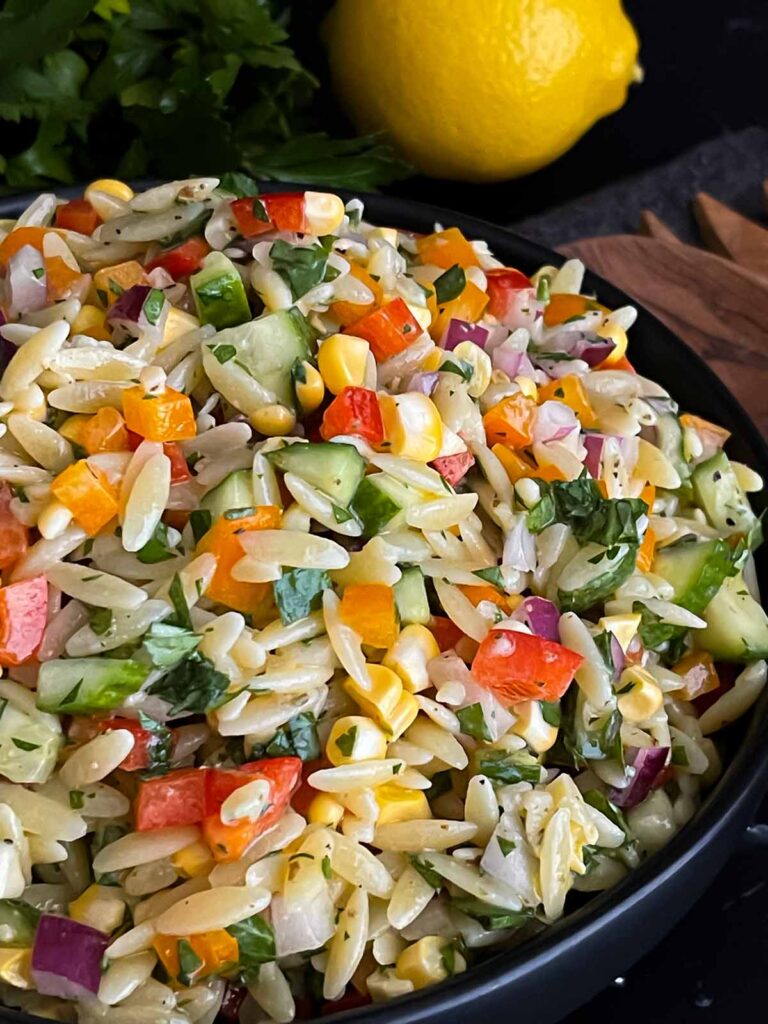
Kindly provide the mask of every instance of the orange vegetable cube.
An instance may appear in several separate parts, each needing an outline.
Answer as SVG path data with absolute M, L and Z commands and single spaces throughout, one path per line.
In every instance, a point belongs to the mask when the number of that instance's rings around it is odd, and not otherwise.
M 259 610 L 271 593 L 271 585 L 267 583 L 252 583 L 232 579 L 231 571 L 236 562 L 246 556 L 238 536 L 245 531 L 280 528 L 280 509 L 276 506 L 259 506 L 239 516 L 240 510 L 234 510 L 220 517 L 201 539 L 197 547 L 197 553 L 210 552 L 217 557 L 217 567 L 206 593 L 207 598 L 249 615 Z
M 586 311 L 599 310 L 608 313 L 608 308 L 586 296 L 567 293 L 553 293 L 544 310 L 544 322 L 546 326 L 556 325 L 577 316 L 582 316 Z
M 82 283 L 85 276 L 78 271 L 73 269 L 60 256 L 44 257 L 44 263 L 46 275 L 47 294 L 50 301 L 58 301 L 70 297 L 78 285 Z
M 94 288 L 97 296 L 103 306 L 111 306 L 125 290 L 137 284 L 148 284 L 148 278 L 142 265 L 133 259 L 108 267 L 102 268 L 95 273 L 93 281 Z
M 683 686 L 681 690 L 675 691 L 675 695 L 684 700 L 694 700 L 706 693 L 711 692 L 719 688 L 721 684 L 711 653 L 703 651 L 691 651 L 673 666 L 673 671 L 683 677 Z
M 225 972 L 237 964 L 239 957 L 239 948 L 237 940 L 224 929 L 210 930 L 181 939 L 177 936 L 157 934 L 153 940 L 153 948 L 170 977 L 188 984 L 211 975 Z M 181 968 L 178 945 L 180 941 L 186 941 L 196 956 L 201 962 L 193 974 L 180 979 Z
M 684 427 L 693 429 L 697 432 L 704 443 L 707 443 L 715 447 L 722 447 L 730 438 L 731 432 L 720 426 L 695 415 L 686 413 L 679 417 L 680 424 Z
M 562 402 L 573 410 L 579 418 L 582 428 L 591 429 L 597 426 L 597 419 L 589 400 L 580 377 L 574 374 L 570 374 L 540 387 L 538 393 L 539 403 L 549 400 L 557 400 Z
M 419 255 L 423 263 L 435 265 L 444 269 L 448 269 L 456 264 L 465 269 L 469 267 L 479 265 L 479 260 L 470 243 L 458 228 L 452 227 L 445 230 L 428 235 L 418 239 L 417 244 Z
M 641 491 L 639 496 L 648 506 L 649 512 L 652 511 L 656 495 L 656 489 L 654 485 L 650 484 L 646 484 Z
M 482 601 L 487 601 L 493 603 L 506 613 L 513 611 L 523 600 L 522 595 L 508 595 L 501 592 L 489 584 L 477 586 L 471 585 L 459 585 L 460 590 L 475 607 Z
M 533 440 L 533 429 L 537 408 L 536 402 L 519 392 L 503 399 L 489 410 L 483 418 L 483 422 L 489 446 L 499 443 L 514 448 L 521 448 L 530 445 Z
M 117 496 L 104 474 L 90 466 L 84 458 L 67 467 L 52 481 L 51 490 L 54 496 L 70 510 L 76 523 L 84 529 L 90 536 L 94 536 L 117 514 L 118 508 Z
M 648 527 L 637 553 L 637 569 L 643 572 L 649 572 L 652 567 L 655 555 L 656 539 L 656 535 L 652 528 Z
M 350 276 L 355 278 L 368 288 L 373 294 L 373 301 L 366 304 L 360 304 L 342 300 L 334 302 L 329 306 L 329 314 L 338 321 L 341 327 L 344 327 L 373 311 L 382 301 L 383 292 L 379 283 L 371 277 L 367 270 L 358 264 L 350 263 Z
M 13 255 L 26 245 L 30 245 L 42 252 L 43 238 L 49 229 L 38 227 L 20 227 L 10 232 L 0 244 L 0 264 L 6 265 Z
M 489 296 L 472 282 L 468 280 L 460 295 L 441 306 L 437 306 L 434 294 L 427 299 L 428 307 L 432 313 L 433 319 L 430 329 L 431 336 L 437 341 L 441 338 L 451 319 L 455 318 L 471 322 L 477 322 L 481 317 L 489 301 Z
M 535 464 L 520 453 L 500 443 L 492 445 L 492 450 L 504 467 L 511 482 L 515 483 L 521 479 L 535 476 L 537 471 Z
M 396 613 L 393 587 L 382 584 L 352 584 L 347 586 L 342 597 L 340 608 L 340 614 L 344 622 L 358 633 L 363 643 L 378 648 L 388 648 L 396 640 L 399 630 Z
M 404 350 L 414 343 L 421 333 L 421 329 L 404 300 L 398 297 L 375 309 L 370 313 L 349 325 L 345 332 L 367 340 L 377 362 L 382 362 Z
M 140 386 L 123 391 L 123 411 L 127 428 L 147 440 L 159 442 L 179 441 L 194 438 L 197 432 L 195 418 L 191 402 L 188 396 L 171 388 L 166 387 L 165 391 L 155 395 L 147 392 Z
M 129 450 L 128 434 L 123 417 L 119 411 L 111 407 L 103 407 L 94 415 L 73 415 L 61 425 L 60 431 L 67 439 L 78 445 L 89 455 L 104 452 Z

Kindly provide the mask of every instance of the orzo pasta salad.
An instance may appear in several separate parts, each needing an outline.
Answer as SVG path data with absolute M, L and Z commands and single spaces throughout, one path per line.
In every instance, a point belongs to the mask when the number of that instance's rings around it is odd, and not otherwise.
M 759 603 L 752 555 L 761 531 L 746 494 L 763 486 L 756 473 L 726 456 L 727 430 L 681 410 L 663 388 L 635 372 L 626 349 L 633 308 L 609 309 L 583 291 L 581 263 L 519 269 L 502 266 L 484 244 L 447 225 L 426 236 L 366 221 L 362 202 L 314 192 L 258 195 L 252 181 L 230 175 L 167 183 L 138 194 L 119 181 L 100 180 L 71 202 L 46 193 L 0 230 L 0 666 L 0 998 L 9 1006 L 80 1024 L 206 1024 L 292 1019 L 407 994 L 462 971 L 491 948 L 522 942 L 597 890 L 612 886 L 684 826 L 721 770 L 714 734 L 748 709 L 765 684 L 768 620 Z

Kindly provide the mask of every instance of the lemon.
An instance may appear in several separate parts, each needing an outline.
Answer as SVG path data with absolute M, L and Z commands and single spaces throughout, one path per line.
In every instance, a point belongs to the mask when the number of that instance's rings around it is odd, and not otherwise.
M 420 170 L 432 176 L 483 182 L 520 176 L 549 163 L 571 147 L 597 119 L 621 107 L 637 69 L 638 36 L 617 0 L 339 0 L 324 25 L 334 88 L 360 131 L 384 131 L 398 150 Z

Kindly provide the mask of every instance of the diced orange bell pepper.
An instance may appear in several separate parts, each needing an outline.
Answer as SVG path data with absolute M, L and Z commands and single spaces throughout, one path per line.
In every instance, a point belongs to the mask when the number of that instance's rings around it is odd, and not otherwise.
M 0 588 L 0 666 L 18 666 L 32 659 L 41 643 L 47 622 L 48 596 L 48 585 L 45 576 L 40 575 L 29 579 L 25 579 Z
M 95 536 L 118 512 L 117 495 L 104 474 L 90 466 L 84 458 L 70 465 L 55 478 L 51 485 L 51 493 L 70 510 L 76 523 L 80 526 L 91 536 Z
M 111 407 L 104 407 L 92 415 L 77 414 L 70 417 L 60 427 L 61 434 L 70 441 L 81 448 L 89 455 L 105 452 L 120 451 L 129 451 L 128 434 L 123 417 L 119 411 Z
M 561 401 L 575 412 L 579 419 L 582 427 L 586 429 L 591 429 L 597 426 L 597 418 L 588 398 L 580 377 L 574 374 L 570 374 L 559 379 L 555 379 L 538 389 L 538 397 L 539 403 L 549 400 Z
M 636 565 L 638 570 L 644 572 L 650 572 L 655 558 L 656 536 L 652 528 L 648 527 L 638 551 Z
M 29 245 L 42 252 L 43 238 L 49 229 L 40 227 L 20 227 L 10 232 L 0 244 L 0 264 L 6 265 L 13 255 L 23 247 Z
M 493 603 L 506 613 L 513 611 L 524 599 L 519 595 L 506 595 L 490 585 L 460 585 L 459 588 L 475 608 L 482 601 L 487 601 Z
M 483 422 L 489 446 L 499 443 L 512 448 L 524 448 L 533 442 L 533 427 L 537 409 L 536 402 L 519 392 L 503 399 L 489 410 L 483 418 Z
M 165 391 L 156 395 L 145 392 L 140 385 L 123 392 L 123 411 L 127 428 L 147 440 L 158 442 L 170 442 L 190 439 L 195 437 L 197 432 L 194 413 L 191 402 L 188 396 L 167 386 Z
M 342 328 L 365 316 L 372 311 L 381 303 L 383 292 L 379 283 L 371 277 L 367 270 L 358 264 L 350 263 L 350 275 L 370 289 L 374 297 L 372 302 L 365 304 L 360 304 L 342 300 L 332 303 L 329 308 L 329 314 L 338 321 Z
M 0 570 L 12 567 L 26 552 L 28 545 L 28 528 L 21 523 L 13 513 L 10 506 L 13 495 L 8 484 L 3 481 L 0 485 Z
M 731 436 L 731 432 L 720 426 L 695 415 L 686 413 L 680 416 L 679 419 L 681 425 L 695 430 L 700 436 L 703 441 L 716 448 L 723 447 Z
M 399 297 L 386 303 L 349 325 L 344 332 L 367 340 L 377 362 L 383 362 L 407 348 L 414 343 L 421 332 L 421 328 L 411 313 L 403 299 Z
M 103 306 L 111 306 L 125 290 L 137 284 L 148 284 L 148 279 L 144 267 L 134 259 L 108 267 L 102 268 L 95 273 L 93 283 L 97 297 Z
M 577 316 L 583 316 L 585 312 L 596 310 L 608 313 L 608 308 L 586 296 L 567 293 L 553 293 L 550 298 L 544 310 L 544 321 L 546 326 L 553 326 Z
M 238 536 L 246 531 L 280 528 L 280 510 L 276 505 L 258 506 L 250 513 L 239 517 L 231 512 L 220 517 L 201 539 L 197 547 L 197 553 L 210 552 L 217 557 L 217 566 L 212 580 L 205 593 L 209 599 L 246 614 L 257 612 L 271 592 L 271 584 L 243 582 L 233 579 L 231 573 L 234 564 L 246 556 Z
M 428 297 L 427 303 L 434 319 L 430 327 L 430 334 L 436 341 L 441 338 L 452 318 L 456 318 L 469 322 L 476 322 L 481 318 L 489 300 L 489 296 L 471 281 L 467 281 L 463 290 L 456 298 L 438 307 L 434 295 Z
M 91 235 L 101 222 L 101 219 L 89 201 L 82 198 L 73 200 L 57 207 L 55 214 L 55 225 L 60 228 L 77 232 L 81 234 Z
M 387 648 L 395 642 L 399 631 L 393 589 L 389 586 L 381 584 L 349 584 L 343 594 L 340 607 L 340 614 L 345 623 L 357 632 L 364 644 L 379 648 Z
M 622 371 L 635 374 L 637 372 L 626 356 L 622 356 L 621 358 L 611 362 L 609 368 L 614 371 Z M 602 363 L 597 369 L 604 365 Z
M 159 934 L 153 938 L 152 945 L 159 959 L 170 977 L 183 984 L 190 985 L 197 981 L 209 976 L 226 972 L 237 965 L 239 958 L 239 948 L 237 940 L 223 928 L 184 937 Z M 180 977 L 182 970 L 178 946 L 181 941 L 187 942 L 200 963 L 193 973 Z
M 683 687 L 679 690 L 675 691 L 675 695 L 684 700 L 694 700 L 703 695 L 718 689 L 721 683 L 715 664 L 710 653 L 703 651 L 691 651 L 673 666 L 673 671 L 683 678 Z
M 59 301 L 71 296 L 76 287 L 81 284 L 86 276 L 71 268 L 61 256 L 44 257 L 44 262 L 46 277 L 47 293 L 49 301 Z
M 469 242 L 458 228 L 452 227 L 417 239 L 417 248 L 421 259 L 423 263 L 437 266 L 444 269 L 448 269 L 456 264 L 465 269 L 472 266 L 479 266 L 479 261 L 477 255 Z
M 656 496 L 656 487 L 651 484 L 646 484 L 640 492 L 639 498 L 646 503 L 650 512 L 652 511 Z

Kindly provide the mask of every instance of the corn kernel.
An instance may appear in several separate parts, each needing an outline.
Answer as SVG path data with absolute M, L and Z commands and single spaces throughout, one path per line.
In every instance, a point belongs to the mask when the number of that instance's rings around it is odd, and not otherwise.
M 619 695 L 617 703 L 619 711 L 627 721 L 637 723 L 645 721 L 656 713 L 663 706 L 663 694 L 653 678 L 645 669 L 634 666 L 623 671 L 620 678 L 618 687 L 620 691 L 628 686 L 632 688 Z
M 368 236 L 368 239 L 379 239 L 385 241 L 395 249 L 397 249 L 398 243 L 398 232 L 396 228 L 388 227 L 377 227 L 372 230 Z
M 164 326 L 162 338 L 157 350 L 162 350 L 172 342 L 200 326 L 198 318 L 182 310 L 172 306 L 169 310 Z
M 419 369 L 424 372 L 430 372 L 438 370 L 443 358 L 443 350 L 435 346 L 427 354 L 422 361 Z
M 319 349 L 317 358 L 318 368 L 326 387 L 333 395 L 338 395 L 347 387 L 358 387 L 363 386 L 370 347 L 367 340 L 351 335 L 338 333 L 332 335 L 323 342 Z
M 295 384 L 295 393 L 303 413 L 308 414 L 316 410 L 322 402 L 325 396 L 325 383 L 318 369 L 306 360 L 301 363 L 301 370 L 303 374 L 303 380 L 297 378 Z
M 128 203 L 134 196 L 134 191 L 128 184 L 116 179 L 99 179 L 90 183 L 85 191 L 85 198 L 90 201 L 89 193 L 93 191 L 102 192 Z
M 409 624 L 402 629 L 398 638 L 385 654 L 382 664 L 396 672 L 400 677 L 406 690 L 412 693 L 420 692 L 428 688 L 430 684 L 427 668 L 428 662 L 439 655 L 439 647 L 431 631 L 422 624 Z
M 255 430 L 267 437 L 276 436 L 283 436 L 289 433 L 296 426 L 296 416 L 290 409 L 279 404 L 272 404 L 261 408 L 250 414 L 250 421 Z
M 385 758 L 388 739 L 384 732 L 371 718 L 362 716 L 344 716 L 334 723 L 326 744 L 326 755 L 331 763 L 335 766 L 369 760 Z
M 106 320 L 106 312 L 95 305 L 84 304 L 73 321 L 71 327 L 72 335 L 80 334 L 99 340 L 111 340 L 111 332 Z
M 456 346 L 451 355 L 453 358 L 467 362 L 472 367 L 472 376 L 467 386 L 467 391 L 471 397 L 478 398 L 484 393 L 491 381 L 492 366 L 490 357 L 480 346 L 470 341 L 462 341 Z
M 28 989 L 32 988 L 31 968 L 32 950 L 28 948 L 0 948 L 0 980 L 14 987 L 22 989 Z
M 120 891 L 113 887 L 92 884 L 75 900 L 69 903 L 69 916 L 74 919 L 108 934 L 114 931 L 122 924 L 125 913 L 125 902 L 116 894 Z
M 338 196 L 332 193 L 326 193 L 307 191 L 304 195 L 304 214 L 309 232 L 315 235 L 326 235 L 334 233 L 340 225 L 345 215 L 344 203 Z
M 517 718 L 512 728 L 512 732 L 524 739 L 530 748 L 536 753 L 543 753 L 551 748 L 557 742 L 558 728 L 548 724 L 544 719 L 542 710 L 539 702 L 531 700 L 514 705 L 514 712 Z
M 378 825 L 410 820 L 421 820 L 433 817 L 424 791 L 399 786 L 394 783 L 386 783 L 374 789 L 375 795 L 379 808 Z
M 641 615 L 637 613 L 601 617 L 598 624 L 601 631 L 608 631 L 614 635 L 625 652 L 636 634 L 641 622 Z
M 352 677 L 347 677 L 344 683 L 345 690 L 366 715 L 377 720 L 381 725 L 395 711 L 403 691 L 402 681 L 394 671 L 382 665 L 369 664 L 367 669 L 372 685 L 370 690 L 363 689 Z
M 172 865 L 179 875 L 186 878 L 190 878 L 209 873 L 214 865 L 214 860 L 208 846 L 198 839 L 172 855 L 170 859 Z
M 311 824 L 322 825 L 332 829 L 337 828 L 344 815 L 344 807 L 329 794 L 319 793 L 310 803 L 308 811 L 308 819 Z
M 72 512 L 58 500 L 52 499 L 43 509 L 38 518 L 37 527 L 42 537 L 48 541 L 60 536 L 69 525 L 73 517 Z
M 398 978 L 409 980 L 417 990 L 448 978 L 448 972 L 444 950 L 451 943 L 444 936 L 428 935 L 409 946 L 399 955 L 395 967 L 395 972 Z M 466 961 L 457 951 L 454 955 L 454 973 L 460 973 L 466 969 Z
M 407 691 L 403 691 L 397 705 L 392 713 L 386 720 L 381 722 L 382 727 L 393 741 L 399 739 L 415 720 L 419 711 L 419 706 L 414 696 Z
M 413 391 L 402 395 L 379 395 L 379 402 L 384 424 L 387 445 L 386 450 L 391 454 L 424 462 L 428 462 L 438 457 L 442 444 L 442 422 L 438 409 L 428 396 Z

